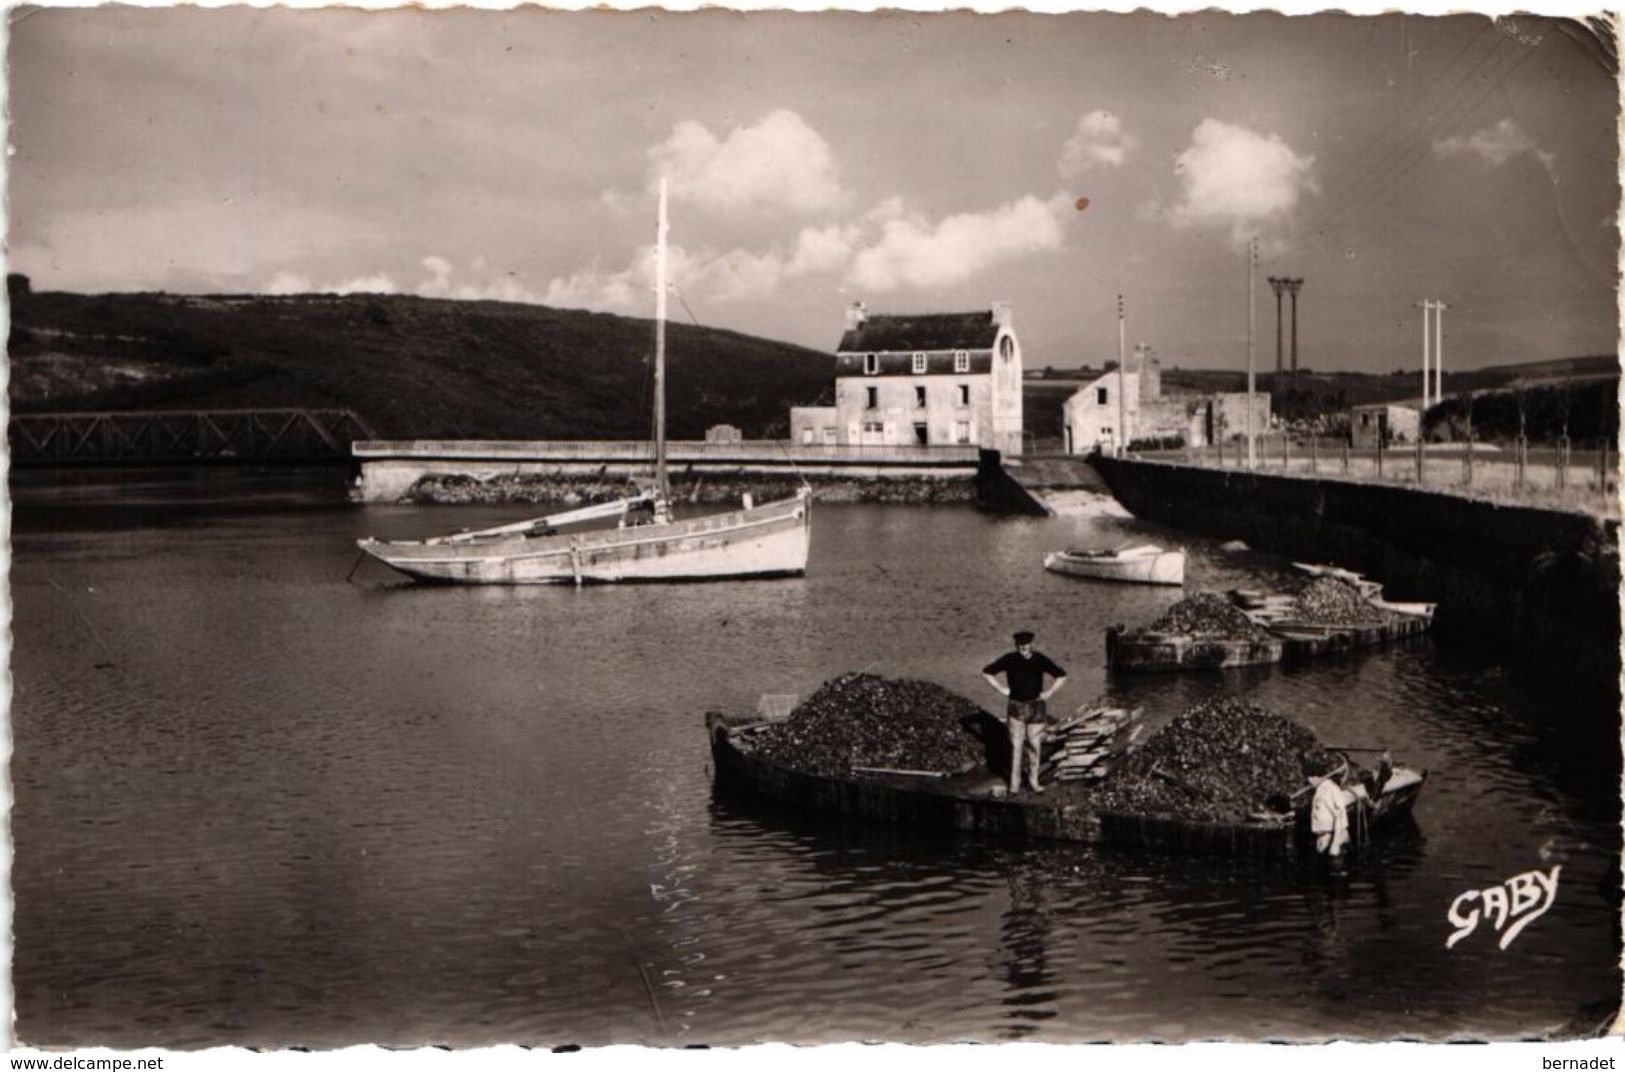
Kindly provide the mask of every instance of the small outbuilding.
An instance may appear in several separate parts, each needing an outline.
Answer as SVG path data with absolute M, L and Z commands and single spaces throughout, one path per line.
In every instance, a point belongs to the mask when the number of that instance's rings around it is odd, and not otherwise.
M 1349 420 L 1351 445 L 1357 448 L 1374 448 L 1379 442 L 1384 445 L 1415 443 L 1420 436 L 1421 418 L 1420 410 L 1412 406 L 1395 403 L 1374 403 L 1351 407 Z

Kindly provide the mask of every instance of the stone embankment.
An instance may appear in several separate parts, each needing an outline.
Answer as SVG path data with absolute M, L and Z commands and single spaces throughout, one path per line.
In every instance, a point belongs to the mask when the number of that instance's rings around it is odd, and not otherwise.
M 1617 720 L 1620 656 L 1618 524 L 1579 513 L 1499 504 L 1443 493 L 1386 485 L 1204 468 L 1130 459 L 1098 458 L 1094 463 L 1118 500 L 1138 517 L 1217 538 L 1239 538 L 1255 548 L 1305 561 L 1333 563 L 1382 580 L 1389 599 L 1437 602 L 1435 628 L 1445 643 L 1475 646 L 1498 657 L 1506 666 L 1549 687 L 1571 687 L 1604 700 L 1582 705 Z
M 462 474 L 431 474 L 418 479 L 403 496 L 403 501 L 418 503 L 536 504 L 568 507 L 609 501 L 638 493 L 637 484 L 621 479 L 600 476 L 526 473 L 498 475 L 485 480 Z M 910 504 L 965 504 L 977 501 L 977 488 L 972 481 L 918 477 L 852 478 L 819 476 L 808 478 L 818 502 L 864 502 Z M 679 503 L 736 504 L 743 493 L 749 492 L 758 503 L 793 496 L 801 486 L 801 480 L 753 473 L 675 477 L 672 481 L 673 496 Z

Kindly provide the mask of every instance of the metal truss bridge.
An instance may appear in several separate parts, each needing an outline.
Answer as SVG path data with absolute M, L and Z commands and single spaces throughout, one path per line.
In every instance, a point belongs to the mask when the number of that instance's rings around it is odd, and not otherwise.
M 9 445 L 12 466 L 123 465 L 153 463 L 309 463 L 349 461 L 352 441 L 376 438 L 367 424 L 350 409 L 270 409 L 49 413 L 12 414 L 9 423 Z

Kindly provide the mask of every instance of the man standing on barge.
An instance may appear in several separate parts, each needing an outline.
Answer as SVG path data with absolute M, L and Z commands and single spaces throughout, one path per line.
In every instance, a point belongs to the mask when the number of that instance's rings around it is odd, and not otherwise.
M 1047 711 L 1047 700 L 1064 682 L 1067 672 L 1046 656 L 1033 649 L 1034 632 L 1022 629 L 1013 635 L 1016 648 L 982 669 L 983 675 L 994 688 L 1008 698 L 1007 723 L 1012 756 L 1008 791 L 1013 794 L 1020 790 L 1024 751 L 1030 755 L 1029 785 L 1034 793 L 1043 793 L 1040 783 L 1041 748 L 1046 725 L 1053 721 Z M 1046 673 L 1052 680 L 1046 689 L 1044 680 Z M 1006 681 L 1000 682 L 997 676 L 1002 673 Z

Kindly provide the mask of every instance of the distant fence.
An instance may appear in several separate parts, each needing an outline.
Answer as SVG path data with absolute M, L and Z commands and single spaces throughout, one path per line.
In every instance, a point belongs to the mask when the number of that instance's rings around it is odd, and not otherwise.
M 1351 447 L 1345 440 L 1271 435 L 1255 437 L 1252 468 L 1262 472 L 1330 477 L 1404 485 L 1524 505 L 1578 509 L 1607 516 L 1618 516 L 1618 454 L 1610 450 L 1572 450 L 1567 443 L 1533 446 L 1525 442 L 1502 447 L 1464 443 L 1403 444 L 1384 447 Z M 1134 457 L 1229 469 L 1249 467 L 1246 442 L 1234 441 L 1202 447 L 1132 453 Z
M 165 463 L 337 462 L 349 460 L 351 441 L 374 434 L 364 421 L 349 409 L 286 409 L 14 414 L 9 420 L 8 437 L 12 465 L 31 466 Z

